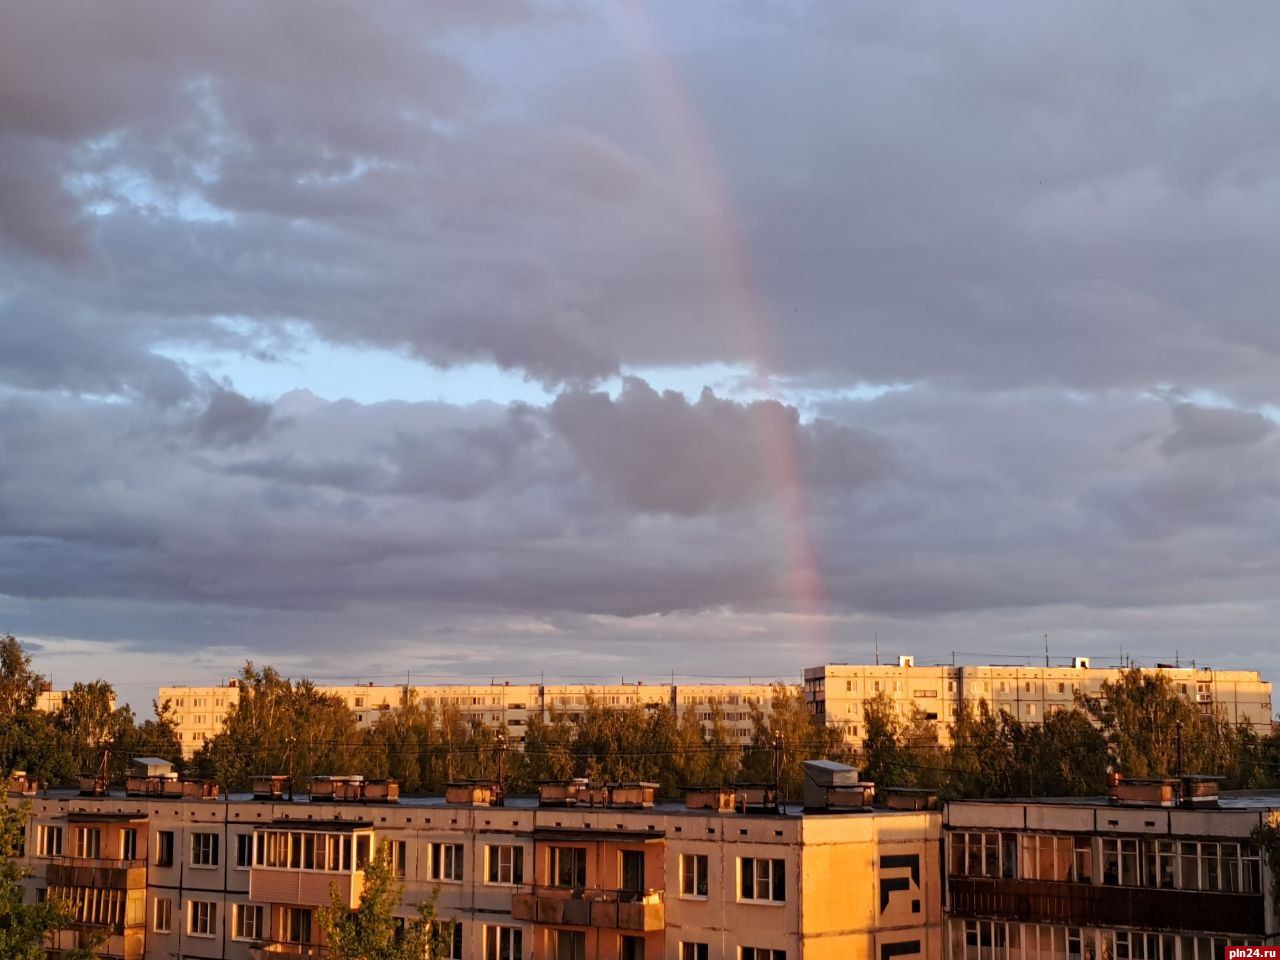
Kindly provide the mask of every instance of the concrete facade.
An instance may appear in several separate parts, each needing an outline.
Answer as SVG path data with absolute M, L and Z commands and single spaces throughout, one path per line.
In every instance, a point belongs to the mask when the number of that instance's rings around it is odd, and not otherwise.
M 573 685 L 495 683 L 483 685 L 368 685 L 317 686 L 321 692 L 341 697 L 351 710 L 358 726 L 369 727 L 404 701 L 406 689 L 416 702 L 439 709 L 456 708 L 465 720 L 475 719 L 505 731 L 509 742 L 522 743 L 529 721 L 536 717 L 549 721 L 555 713 L 572 722 L 579 718 L 590 698 L 607 707 L 675 707 L 680 714 L 692 705 L 706 729 L 711 729 L 718 710 L 734 742 L 742 746 L 751 743 L 753 706 L 769 714 L 772 688 L 769 684 L 607 684 Z M 239 701 L 239 687 L 229 684 L 210 687 L 160 687 L 157 701 L 170 704 L 184 756 L 189 758 L 222 729 L 223 720 Z
M 94 927 L 109 931 L 108 954 L 132 960 L 181 957 L 202 960 L 260 960 L 279 955 L 323 955 L 314 909 L 329 902 L 331 886 L 357 903 L 363 879 L 361 864 L 375 844 L 389 843 L 406 890 L 403 916 L 438 886 L 440 915 L 458 922 L 457 957 L 472 960 L 770 960 L 939 957 L 942 950 L 941 813 L 879 810 L 833 813 L 727 813 L 662 803 L 642 808 L 539 806 L 535 800 L 514 799 L 499 807 L 446 804 L 440 799 L 378 804 L 64 796 L 33 799 L 26 849 L 29 900 L 50 888 L 79 904 Z
M 950 730 L 962 702 L 975 706 L 983 699 L 995 709 L 1003 709 L 1024 723 L 1038 723 L 1052 711 L 1074 707 L 1077 693 L 1097 697 L 1104 682 L 1119 680 L 1120 668 L 1093 668 L 1082 658 L 1073 666 L 1039 667 L 1007 666 L 916 666 L 911 657 L 902 657 L 895 665 L 860 665 L 830 664 L 804 670 L 804 692 L 811 709 L 828 724 L 840 727 L 849 741 L 859 742 L 865 734 L 865 703 L 883 691 L 889 695 L 903 718 L 918 706 L 935 725 L 942 746 L 950 743 Z M 1251 725 L 1260 734 L 1270 733 L 1272 724 L 1271 684 L 1252 671 L 1220 671 L 1209 668 L 1157 667 L 1141 669 L 1168 677 L 1177 692 L 1204 710 L 1221 708 L 1230 723 Z

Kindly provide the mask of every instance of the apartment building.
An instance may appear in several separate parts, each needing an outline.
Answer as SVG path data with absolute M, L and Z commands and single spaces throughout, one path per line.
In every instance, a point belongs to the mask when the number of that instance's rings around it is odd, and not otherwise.
M 549 721 L 555 714 L 575 723 L 591 700 L 606 707 L 673 707 L 680 713 L 693 706 L 705 728 L 710 730 L 720 716 L 737 744 L 750 744 L 753 731 L 752 708 L 758 708 L 768 715 L 772 692 L 770 684 L 651 684 L 637 683 L 560 685 L 495 683 L 477 685 L 329 685 L 317 687 L 321 692 L 342 697 L 360 727 L 373 726 L 382 716 L 404 702 L 406 691 L 415 702 L 440 709 L 456 708 L 466 720 L 476 720 L 504 730 L 511 743 L 523 742 L 529 721 L 536 717 Z M 224 719 L 240 699 L 236 680 L 213 687 L 161 687 L 158 692 L 159 703 L 169 702 L 184 757 L 192 757 L 207 740 L 220 733 Z
M 883 692 L 889 695 L 903 717 L 917 706 L 929 720 L 936 721 L 940 743 L 949 744 L 951 727 L 962 702 L 974 706 L 983 699 L 995 709 L 1002 709 L 1023 722 L 1036 723 L 1053 711 L 1073 707 L 1077 694 L 1100 696 L 1104 682 L 1118 680 L 1123 672 L 1117 668 L 1094 668 L 1087 658 L 1076 658 L 1070 666 L 1031 667 L 1021 666 L 917 666 L 912 656 L 903 656 L 893 665 L 830 664 L 804 670 L 804 697 L 817 715 L 844 730 L 848 739 L 858 742 L 865 734 L 865 703 Z M 1272 721 L 1271 685 L 1253 671 L 1231 671 L 1163 665 L 1142 670 L 1168 677 L 1177 692 L 1205 710 L 1221 709 L 1230 723 L 1251 725 L 1260 734 L 1270 733 Z
M 153 775 L 131 780 L 131 795 L 37 797 L 32 804 L 25 858 L 29 901 L 55 892 L 71 901 L 82 924 L 54 945 L 67 948 L 95 929 L 110 935 L 102 955 L 130 960 L 182 957 L 194 960 L 264 960 L 281 955 L 322 956 L 324 941 L 316 913 L 335 889 L 353 907 L 359 903 L 368 858 L 385 842 L 405 890 L 403 916 L 439 888 L 438 914 L 454 924 L 450 957 L 469 960 L 769 960 L 940 957 L 942 948 L 941 812 L 865 807 L 869 792 L 845 796 L 837 786 L 823 794 L 826 809 L 770 808 L 732 788 L 691 793 L 685 803 L 654 802 L 652 785 L 547 784 L 538 798 L 500 798 L 495 784 L 453 784 L 445 797 L 397 801 L 392 783 L 345 778 L 319 779 L 307 800 L 284 801 L 280 778 L 262 777 L 251 796 L 212 800 L 209 786 Z
M 1272 810 L 1280 809 L 1280 792 L 1218 795 L 1216 782 L 1201 777 L 1162 781 L 1117 781 L 1108 796 L 1082 799 L 963 801 L 949 803 L 945 810 L 947 939 L 949 960 L 1210 960 L 1223 957 L 1225 946 L 1276 943 L 1279 931 L 1270 869 L 1251 833 Z

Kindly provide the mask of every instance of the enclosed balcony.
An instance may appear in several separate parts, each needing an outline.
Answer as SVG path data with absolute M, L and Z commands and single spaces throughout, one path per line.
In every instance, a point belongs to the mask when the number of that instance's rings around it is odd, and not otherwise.
M 329 905 L 331 889 L 336 889 L 349 908 L 354 909 L 359 905 L 364 883 L 364 869 L 369 864 L 373 843 L 373 830 L 368 824 L 346 821 L 304 821 L 282 820 L 255 831 L 253 860 L 250 875 L 250 898 L 257 902 L 306 906 Z
M 571 890 L 555 887 L 535 886 L 513 895 L 511 913 L 513 919 L 546 925 L 594 927 L 628 931 L 648 932 L 662 930 L 665 926 L 665 904 L 663 890 L 630 891 L 626 890 L 579 889 Z

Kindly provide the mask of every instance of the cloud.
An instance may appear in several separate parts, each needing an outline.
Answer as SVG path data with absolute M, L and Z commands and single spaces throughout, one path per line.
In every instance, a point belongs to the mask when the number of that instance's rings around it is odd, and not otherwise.
M 1172 411 L 1176 428 L 1162 441 L 1161 450 L 1170 456 L 1198 449 L 1224 447 L 1256 443 L 1268 437 L 1274 430 L 1275 423 L 1257 412 L 1202 407 L 1184 402 L 1175 405 Z

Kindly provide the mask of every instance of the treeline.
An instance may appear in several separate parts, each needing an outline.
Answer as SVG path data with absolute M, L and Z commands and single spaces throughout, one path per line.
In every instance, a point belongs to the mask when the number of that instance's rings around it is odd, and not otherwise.
M 1179 695 L 1167 676 L 1126 670 L 1116 682 L 1105 682 L 1098 697 L 1078 696 L 1073 707 L 1053 712 L 1039 723 L 1025 723 L 981 700 L 976 707 L 963 703 L 952 727 L 949 746 L 940 746 L 936 726 L 917 709 L 900 716 L 889 697 L 882 695 L 866 705 L 867 738 L 862 763 L 865 777 L 880 784 L 934 788 L 947 797 L 1076 796 L 1104 793 L 1109 770 L 1134 778 L 1160 778 L 1184 773 L 1222 776 L 1224 789 L 1280 787 L 1280 736 L 1274 730 L 1261 736 L 1249 725 L 1232 725 L 1219 707 L 1206 712 Z
M 555 713 L 550 720 L 530 719 L 522 743 L 503 740 L 503 732 L 465 715 L 453 704 L 438 706 L 412 699 L 386 712 L 373 727 L 360 729 L 342 698 L 318 692 L 309 681 L 292 682 L 270 667 L 258 669 L 250 662 L 239 677 L 239 701 L 227 719 L 224 732 L 207 742 L 192 761 L 193 771 L 233 791 L 246 789 L 254 774 L 287 774 L 300 791 L 310 776 L 347 773 L 396 778 L 405 794 L 440 793 L 448 782 L 497 778 L 500 764 L 508 793 L 533 793 L 539 781 L 583 777 L 600 780 L 657 782 L 663 795 L 675 795 L 688 785 L 719 785 L 730 781 L 773 782 L 775 763 L 781 762 L 783 790 L 793 797 L 801 792 L 801 759 L 853 759 L 838 733 L 822 725 L 809 711 L 798 688 L 775 686 L 770 714 L 754 710 L 752 744 L 746 749 L 736 744 L 722 716 L 714 715 L 707 729 L 692 706 L 679 713 L 668 707 L 606 706 L 591 697 L 572 723 Z
M 0 636 L 0 771 L 23 770 L 41 782 L 56 786 L 75 786 L 80 775 L 97 773 L 106 755 L 112 783 L 122 780 L 132 756 L 156 756 L 176 762 L 181 761 L 181 751 L 173 724 L 163 704 L 156 708 L 156 717 L 139 722 L 129 706 L 116 707 L 113 688 L 105 681 L 78 682 L 67 692 L 60 709 L 50 713 L 35 708 L 46 681 L 31 669 L 31 659 L 14 636 Z

